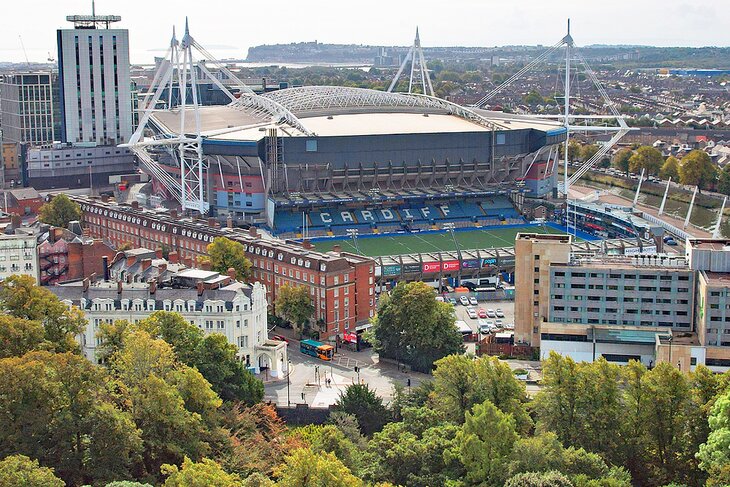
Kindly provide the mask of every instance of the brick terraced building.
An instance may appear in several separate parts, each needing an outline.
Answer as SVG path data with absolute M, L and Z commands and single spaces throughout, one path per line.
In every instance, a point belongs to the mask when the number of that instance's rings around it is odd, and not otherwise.
M 280 286 L 287 284 L 308 286 L 315 308 L 315 330 L 319 331 L 322 339 L 333 340 L 344 333 L 363 330 L 375 312 L 375 264 L 372 259 L 344 252 L 317 252 L 307 244 L 300 244 L 264 236 L 253 229 L 220 228 L 212 219 L 207 222 L 178 217 L 175 211 L 142 210 L 134 201 L 131 206 L 75 195 L 74 200 L 81 206 L 84 226 L 91 235 L 117 247 L 127 243 L 134 247 L 156 248 L 163 247 L 176 254 L 180 261 L 192 264 L 207 253 L 206 248 L 216 237 L 226 237 L 243 244 L 247 257 L 252 263 L 252 282 L 260 282 L 266 286 L 268 303 L 273 304 Z

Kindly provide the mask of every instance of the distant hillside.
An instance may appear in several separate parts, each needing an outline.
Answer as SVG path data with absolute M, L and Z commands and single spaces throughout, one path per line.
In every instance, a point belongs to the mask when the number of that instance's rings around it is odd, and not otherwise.
M 705 68 L 730 69 L 730 47 L 706 47 L 698 48 L 676 47 L 626 46 L 593 45 L 582 48 L 587 59 L 613 65 L 618 68 L 636 68 L 640 67 L 653 68 L 666 67 L 673 68 Z M 398 64 L 409 48 L 402 46 L 377 46 L 350 44 L 327 44 L 314 42 L 254 46 L 249 49 L 246 61 L 251 62 L 320 63 L 373 63 L 378 56 L 384 55 L 393 63 Z M 454 47 L 424 47 L 424 54 L 431 59 L 454 60 L 470 60 L 489 59 L 494 56 L 503 60 L 526 61 L 537 55 L 544 50 L 546 46 Z

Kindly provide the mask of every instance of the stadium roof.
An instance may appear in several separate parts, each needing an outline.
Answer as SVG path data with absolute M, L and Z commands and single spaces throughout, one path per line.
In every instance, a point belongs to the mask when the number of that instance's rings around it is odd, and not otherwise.
M 261 95 L 241 95 L 238 100 L 228 105 L 200 107 L 201 132 L 204 137 L 227 140 L 258 140 L 266 136 L 266 128 L 277 127 L 287 136 L 308 136 L 312 134 L 323 136 L 364 135 L 409 133 L 479 132 L 531 128 L 548 131 L 562 127 L 555 121 L 469 108 L 438 98 L 417 94 L 393 93 L 360 88 L 321 86 L 310 86 L 275 91 Z M 179 109 L 155 112 L 153 117 L 162 131 L 173 134 L 179 131 Z M 185 133 L 194 132 L 194 116 L 186 117 Z

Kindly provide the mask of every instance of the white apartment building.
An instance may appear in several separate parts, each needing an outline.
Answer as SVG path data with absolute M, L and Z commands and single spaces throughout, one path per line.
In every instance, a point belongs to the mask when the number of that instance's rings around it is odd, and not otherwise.
M 169 283 L 105 281 L 91 283 L 87 280 L 48 287 L 68 306 L 75 306 L 83 311 L 88 322 L 86 329 L 79 339 L 85 356 L 92 361 L 97 361 L 96 350 L 99 344 L 97 333 L 102 323 L 123 320 L 136 323 L 150 316 L 153 312 L 162 310 L 180 313 L 184 318 L 207 334 L 212 333 L 224 334 L 229 342 L 237 346 L 239 358 L 256 374 L 266 371 L 273 377 L 279 377 L 288 362 L 286 342 L 268 340 L 266 289 L 259 283 L 247 285 L 215 272 L 188 268 L 176 274 Z
M 33 229 L 23 228 L 12 228 L 12 226 L 8 226 L 4 233 L 0 233 L 0 281 L 4 280 L 12 275 L 28 275 L 34 278 L 37 283 L 39 276 L 39 269 L 37 247 L 37 235 Z

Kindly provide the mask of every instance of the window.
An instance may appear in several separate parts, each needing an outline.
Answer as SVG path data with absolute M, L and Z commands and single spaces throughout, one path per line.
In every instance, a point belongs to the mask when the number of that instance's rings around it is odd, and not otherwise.
M 496 144 L 498 145 L 502 145 L 506 144 L 506 134 L 497 134 L 496 137 Z
M 318 148 L 317 140 L 313 139 L 308 139 L 310 140 L 306 140 L 305 147 L 305 151 L 308 152 L 317 152 Z

